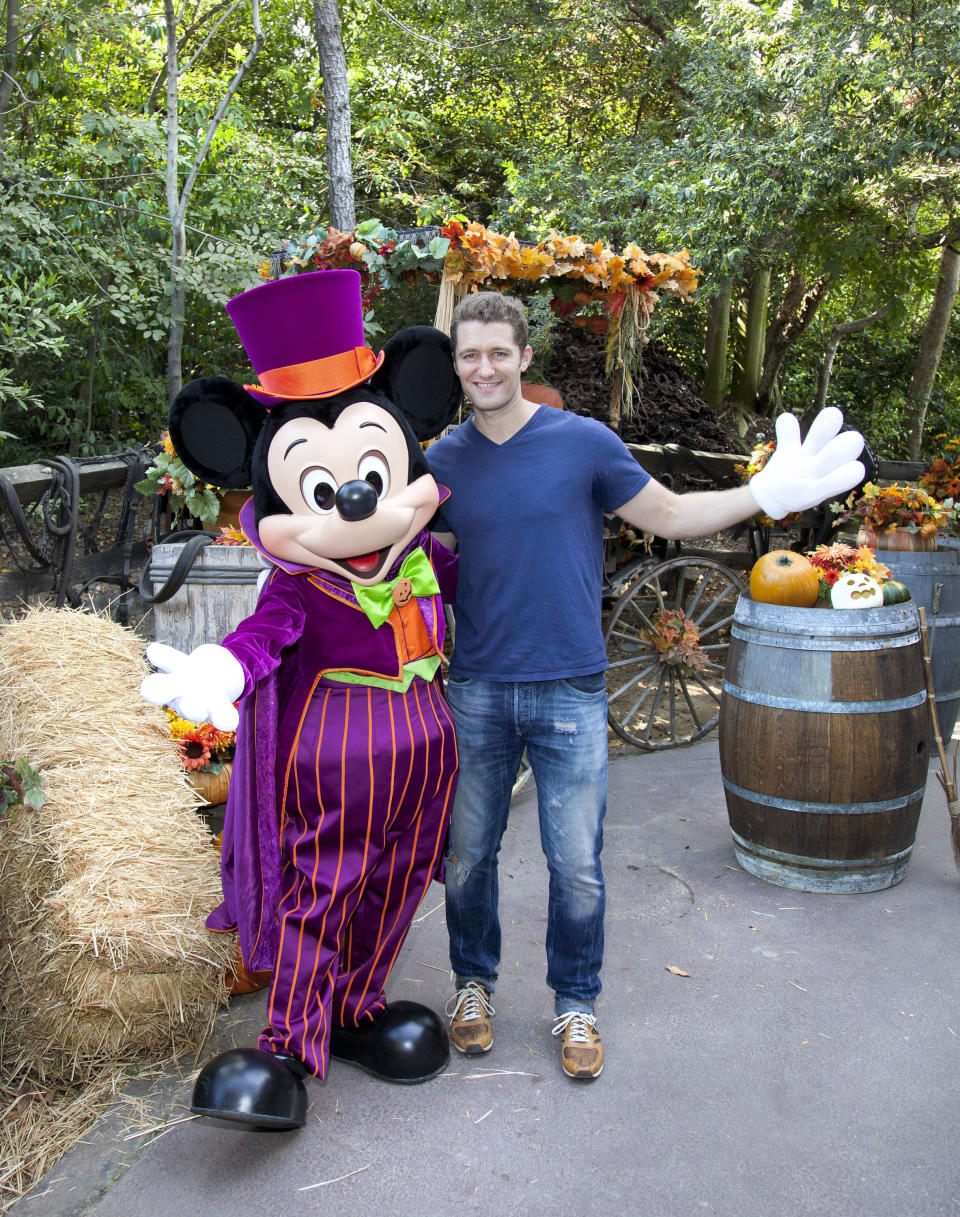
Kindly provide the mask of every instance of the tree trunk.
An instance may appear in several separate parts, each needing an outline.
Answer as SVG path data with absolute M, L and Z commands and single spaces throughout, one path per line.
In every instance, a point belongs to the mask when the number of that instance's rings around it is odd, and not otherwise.
M 908 447 L 909 459 L 915 461 L 919 459 L 927 408 L 934 384 L 960 281 L 960 250 L 946 243 L 942 251 L 940 269 L 932 305 L 922 334 L 912 377 L 907 393 L 908 406 L 905 418 L 910 428 Z
M 726 380 L 731 288 L 731 280 L 724 281 L 717 293 L 710 298 L 705 346 L 706 367 L 703 389 L 704 397 L 713 409 L 719 409 L 723 401 Z
M 185 318 L 185 291 L 182 274 L 187 251 L 185 232 L 185 218 L 194 185 L 219 127 L 234 95 L 263 45 L 264 39 L 260 19 L 259 0 L 251 0 L 251 13 L 255 40 L 232 78 L 209 123 L 201 145 L 181 189 L 179 185 L 178 140 L 178 61 L 177 16 L 173 0 L 164 0 L 167 41 L 166 56 L 167 90 L 167 147 L 166 190 L 167 204 L 172 233 L 170 272 L 171 317 L 167 349 L 168 398 L 171 404 L 182 386 L 182 353 Z
M 20 5 L 19 0 L 7 0 L 7 14 L 5 38 L 3 52 L 0 56 L 0 141 L 4 139 L 6 116 L 8 111 L 16 77 L 19 59 L 19 27 Z
M 757 391 L 757 397 L 761 407 L 778 406 L 780 397 L 777 387 L 777 377 L 789 351 L 810 325 L 826 295 L 830 280 L 828 276 L 823 276 L 807 291 L 804 277 L 795 270 L 787 287 L 775 320 L 767 337 L 762 370 Z
M 80 398 L 85 407 L 84 416 L 80 427 L 73 431 L 70 438 L 69 453 L 71 457 L 78 455 L 80 445 L 83 439 L 89 436 L 92 431 L 92 422 L 95 372 L 98 350 L 101 319 L 106 299 L 106 290 L 110 283 L 112 275 L 108 270 L 101 277 L 98 283 L 98 300 L 94 315 L 93 324 L 88 342 L 88 369 L 86 379 L 80 390 Z
M 811 412 L 811 417 L 816 415 L 826 404 L 827 393 L 835 359 L 840 342 L 844 337 L 868 328 L 880 321 L 889 311 L 889 305 L 884 305 L 873 313 L 857 320 L 834 326 L 826 340 L 824 358 L 820 371 L 816 395 Z
M 329 183 L 329 196 L 331 225 L 341 231 L 350 231 L 356 227 L 355 198 L 351 153 L 351 112 L 346 60 L 342 39 L 337 0 L 314 0 L 314 16 L 315 34 L 322 71 L 326 122 L 326 160 Z
M 770 267 L 762 267 L 754 270 L 748 286 L 745 312 L 744 327 L 739 347 L 739 359 L 735 369 L 731 398 L 745 411 L 754 410 L 759 384 L 763 358 L 770 276 Z
M 184 292 L 181 275 L 185 246 L 185 235 L 182 217 L 178 220 L 180 209 L 179 186 L 179 120 L 177 17 L 174 0 L 164 0 L 166 28 L 167 125 L 166 200 L 172 231 L 170 274 L 170 292 L 171 315 L 167 347 L 168 404 L 172 404 L 182 385 L 182 355 L 184 302 Z

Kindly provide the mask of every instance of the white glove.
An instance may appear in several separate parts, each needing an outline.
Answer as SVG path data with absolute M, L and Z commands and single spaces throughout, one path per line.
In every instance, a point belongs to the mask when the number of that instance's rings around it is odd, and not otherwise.
M 239 717 L 234 703 L 243 691 L 246 682 L 243 667 L 229 650 L 217 644 L 203 644 L 188 655 L 164 643 L 153 643 L 146 648 L 146 659 L 159 671 L 143 678 L 139 690 L 144 699 L 156 705 L 167 705 L 183 718 L 193 722 L 209 721 L 218 730 L 233 731 L 237 728 Z
M 776 421 L 776 448 L 766 465 L 750 479 L 749 488 L 759 507 L 774 520 L 780 520 L 792 512 L 799 512 L 842 494 L 857 485 L 865 476 L 864 465 L 857 459 L 865 442 L 858 431 L 839 432 L 843 422 L 842 412 L 834 406 L 821 410 L 813 421 L 801 445 L 799 421 L 790 413 L 781 414 Z

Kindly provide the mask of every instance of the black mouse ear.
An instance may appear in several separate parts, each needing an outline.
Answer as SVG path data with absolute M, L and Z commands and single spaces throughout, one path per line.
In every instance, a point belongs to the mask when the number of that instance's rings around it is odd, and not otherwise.
M 453 419 L 462 402 L 462 388 L 454 368 L 450 338 L 441 331 L 429 326 L 405 327 L 383 345 L 384 363 L 371 380 L 371 385 L 390 399 L 407 417 L 419 441 L 435 438 Z
M 170 438 L 180 459 L 198 477 L 214 486 L 239 489 L 249 487 L 252 482 L 251 458 L 258 435 L 267 417 L 266 409 L 234 381 L 219 377 L 206 377 L 191 382 L 184 387 L 171 405 L 168 418 Z

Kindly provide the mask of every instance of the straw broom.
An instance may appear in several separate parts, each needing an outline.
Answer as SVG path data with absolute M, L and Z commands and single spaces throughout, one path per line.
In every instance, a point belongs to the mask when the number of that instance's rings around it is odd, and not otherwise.
M 957 794 L 955 780 L 955 761 L 953 775 L 949 767 L 942 739 L 934 692 L 931 662 L 925 608 L 920 605 L 919 612 L 923 667 L 934 737 L 940 761 L 940 769 L 936 776 L 945 792 L 950 820 L 951 842 L 955 865 L 960 869 L 960 801 Z

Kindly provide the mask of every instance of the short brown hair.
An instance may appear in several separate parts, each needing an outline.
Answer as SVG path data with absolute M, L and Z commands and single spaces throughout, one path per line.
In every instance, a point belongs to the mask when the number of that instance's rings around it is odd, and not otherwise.
M 529 329 L 525 307 L 517 298 L 494 291 L 470 293 L 456 307 L 452 317 L 450 335 L 454 353 L 456 353 L 458 327 L 460 323 L 471 321 L 486 323 L 505 323 L 510 326 L 519 351 L 523 351 L 528 344 Z

